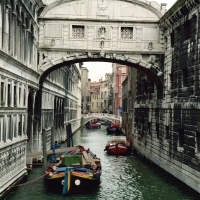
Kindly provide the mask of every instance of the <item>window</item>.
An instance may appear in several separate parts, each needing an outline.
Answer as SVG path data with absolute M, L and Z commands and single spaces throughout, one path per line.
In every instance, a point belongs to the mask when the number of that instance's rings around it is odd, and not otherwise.
M 147 94 L 148 93 L 147 82 L 146 80 L 143 80 L 144 93 L 145 94 Z
M 81 39 L 79 38 L 84 38 L 84 26 L 82 26 L 72 25 L 72 38 Z
M 148 134 L 151 135 L 151 122 L 148 122 Z
M 170 34 L 171 42 L 171 46 L 173 49 L 174 45 L 174 31 Z
M 121 27 L 121 39 L 127 39 L 128 40 L 133 39 L 133 27 Z
M 0 118 L 0 141 L 2 141 L 3 137 L 4 126 L 3 119 L 4 118 Z
M 2 103 L 4 100 L 4 82 L 1 82 L 1 99 L 0 99 Z
M 122 67 L 122 73 L 126 73 L 126 67 Z
M 191 39 L 190 38 L 191 25 L 189 24 L 191 24 L 190 21 L 186 21 L 188 22 L 185 22 L 184 26 L 185 40 Z
M 166 133 L 165 138 L 168 139 L 169 139 L 169 126 L 166 126 Z
M 12 131 L 11 126 L 12 128 L 11 119 L 11 115 L 7 116 L 7 126 L 8 128 L 7 129 L 8 139 L 12 140 Z
M 23 101 L 25 107 L 26 103 L 26 90 L 24 88 L 24 103 Z
M 7 94 L 7 105 L 10 106 L 11 104 L 11 86 L 12 85 L 8 84 L 8 88 L 6 89 L 8 89 Z
M 21 122 L 18 122 L 18 135 L 21 136 Z
M 158 140 L 160 135 L 159 130 L 159 125 L 160 124 L 156 123 L 156 128 L 157 138 Z
M 184 143 L 184 130 L 183 129 L 179 129 L 179 147 L 183 147 Z
M 92 107 L 94 107 L 94 102 L 92 102 Z
M 98 109 L 98 103 L 97 101 L 96 106 Z
M 196 132 L 196 136 L 197 146 L 197 151 L 200 152 L 200 132 Z
M 16 86 L 14 86 L 14 106 L 17 106 L 17 93 Z
M 188 69 L 187 68 L 183 68 L 182 70 L 183 78 L 183 85 L 184 87 L 188 87 Z

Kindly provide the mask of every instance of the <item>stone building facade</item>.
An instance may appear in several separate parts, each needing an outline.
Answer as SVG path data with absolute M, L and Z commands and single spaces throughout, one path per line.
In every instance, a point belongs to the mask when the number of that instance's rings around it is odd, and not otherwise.
M 90 85 L 90 90 L 91 104 L 91 108 L 90 112 L 99 112 L 97 113 L 101 112 L 101 105 L 100 90 L 100 79 L 99 82 L 91 82 Z
M 87 68 L 88 67 L 82 67 L 81 70 L 81 88 L 82 92 L 81 103 L 82 101 L 81 105 L 82 109 L 81 112 L 84 113 L 88 113 L 90 110 L 90 89 L 89 91 L 90 85 L 90 81 L 92 81 L 88 78 L 88 74 L 89 72 Z
M 104 80 L 101 79 L 100 84 L 100 112 L 109 112 L 109 107 L 108 105 L 109 101 L 108 103 L 109 99 L 109 90 L 110 78 L 111 74 L 110 73 L 106 73 L 105 76 Z
M 113 73 L 111 78 L 112 82 L 113 94 L 113 112 L 115 115 L 119 115 L 119 109 L 123 108 L 122 107 L 122 84 L 126 77 L 127 77 L 128 73 L 128 66 L 119 64 L 117 63 L 113 63 L 112 66 L 112 73 Z
M 164 37 L 165 52 L 164 57 L 159 58 L 164 64 L 162 69 L 163 73 L 162 78 L 164 89 L 162 99 L 157 99 L 157 88 L 150 76 L 145 75 L 139 71 L 137 73 L 137 95 L 134 105 L 134 122 L 132 135 L 134 149 L 140 154 L 174 176 L 193 189 L 198 192 L 200 191 L 200 128 L 200 112 L 199 107 L 200 93 L 199 82 L 200 84 L 199 71 L 199 17 L 199 1 L 179 0 L 173 6 L 159 21 L 159 25 Z M 152 61 L 158 64 L 156 57 L 152 57 Z
M 8 187 L 20 180 L 27 174 L 27 166 L 31 169 L 33 160 L 42 159 L 40 158 L 26 158 L 26 153 L 42 150 L 42 130 L 45 130 L 47 141 L 47 150 L 55 139 L 62 143 L 66 138 L 66 133 L 65 126 L 68 122 L 72 124 L 73 131 L 77 130 L 80 126 L 81 88 L 80 82 L 81 78 L 80 70 L 80 66 L 76 64 L 65 66 L 48 74 L 42 85 L 39 83 L 38 62 L 40 58 L 46 56 L 43 54 L 38 54 L 39 28 L 37 18 L 38 14 L 44 6 L 43 2 L 39 0 L 22 1 L 16 0 L 2 0 L 0 3 L 0 174 L 1 178 L 0 187 L 0 198 L 4 195 Z M 40 111 L 40 104 L 42 109 Z

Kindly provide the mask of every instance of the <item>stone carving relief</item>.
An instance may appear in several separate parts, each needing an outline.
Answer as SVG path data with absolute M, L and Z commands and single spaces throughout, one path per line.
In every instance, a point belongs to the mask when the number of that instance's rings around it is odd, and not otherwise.
M 108 15 L 108 4 L 107 0 L 99 0 L 98 2 L 97 9 L 98 7 L 97 14 L 98 15 Z
M 163 73 L 160 68 L 160 60 L 158 56 L 152 55 L 150 56 L 149 57 L 147 61 L 148 64 L 147 64 L 146 68 L 150 69 L 151 68 L 155 69 L 157 71 L 157 75 L 160 76 L 163 74 Z
M 148 47 L 149 50 L 151 51 L 153 48 L 153 43 L 151 42 L 149 42 Z
M 45 54 L 44 57 L 44 59 L 40 61 L 39 66 L 40 67 L 41 67 L 45 64 L 50 61 L 50 64 L 51 62 L 54 66 L 55 65 L 54 60 L 54 58 L 50 56 Z
M 104 41 L 106 37 L 106 28 L 102 26 L 98 29 L 98 36 L 101 40 L 100 43 L 100 48 L 104 48 Z
M 50 46 L 53 47 L 55 46 L 55 39 L 52 39 L 50 43 Z

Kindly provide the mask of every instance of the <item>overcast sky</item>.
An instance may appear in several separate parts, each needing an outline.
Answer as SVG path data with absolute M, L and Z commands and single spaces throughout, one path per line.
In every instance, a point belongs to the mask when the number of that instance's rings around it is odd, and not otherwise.
M 97 81 L 102 77 L 104 81 L 105 79 L 105 73 L 112 73 L 111 63 L 99 62 L 85 62 L 84 65 L 84 67 L 87 67 L 89 71 L 89 78 L 90 78 L 92 82 Z M 167 6 L 166 7 L 168 11 L 172 5 L 177 1 L 174 0 L 156 0 L 154 1 L 160 4 L 163 3 L 167 3 Z

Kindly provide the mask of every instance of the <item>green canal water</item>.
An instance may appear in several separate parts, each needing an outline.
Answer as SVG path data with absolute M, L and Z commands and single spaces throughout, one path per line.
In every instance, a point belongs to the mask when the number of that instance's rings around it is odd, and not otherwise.
M 101 178 L 100 187 L 95 191 L 93 193 L 81 195 L 74 195 L 64 196 L 47 191 L 44 186 L 44 182 L 43 178 L 36 181 L 36 179 L 44 174 L 43 166 L 34 167 L 32 171 L 29 174 L 26 184 L 23 186 L 17 187 L 10 192 L 10 194 L 3 200 L 76 200 L 146 200 L 200 200 L 200 197 L 198 196 L 188 188 L 184 187 L 170 176 L 157 169 L 138 155 L 132 154 L 128 156 L 111 156 L 104 152 L 105 145 L 111 136 L 106 134 L 106 129 L 103 125 L 102 128 L 97 130 L 88 130 L 84 129 L 76 133 L 73 138 L 74 142 L 74 145 L 81 145 L 88 148 L 100 158 L 101 158 L 103 171 Z M 62 146 L 66 147 L 65 142 Z

